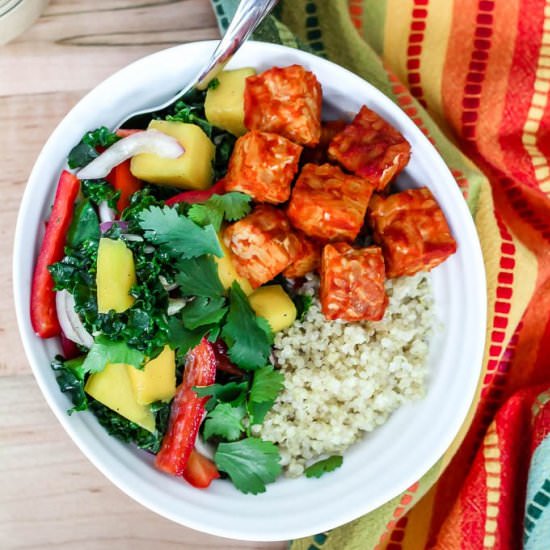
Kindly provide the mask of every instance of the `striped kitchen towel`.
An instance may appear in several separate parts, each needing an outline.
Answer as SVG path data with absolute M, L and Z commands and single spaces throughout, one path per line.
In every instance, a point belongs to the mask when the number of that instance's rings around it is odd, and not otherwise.
M 484 254 L 487 277 L 489 321 L 483 371 L 474 403 L 458 437 L 439 462 L 406 492 L 367 515 L 337 529 L 291 543 L 292 550 L 400 550 L 434 548 L 445 550 L 509 549 L 550 550 L 550 34 L 550 0 L 283 0 L 258 32 L 256 38 L 312 51 L 349 69 L 369 81 L 399 105 L 434 143 L 450 168 L 474 218 Z M 236 0 L 211 0 L 221 28 L 225 29 L 235 8 Z

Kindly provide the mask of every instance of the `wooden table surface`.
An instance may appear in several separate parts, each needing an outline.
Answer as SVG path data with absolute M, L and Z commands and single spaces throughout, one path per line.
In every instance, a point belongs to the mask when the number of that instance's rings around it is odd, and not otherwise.
M 165 549 L 286 548 L 286 543 L 249 543 L 213 537 L 179 526 L 143 508 L 113 486 L 80 452 L 51 413 L 34 380 L 18 335 L 12 299 L 11 253 L 17 212 L 30 170 L 45 140 L 60 120 L 85 93 L 116 70 L 145 55 L 184 42 L 215 38 L 219 36 L 209 0 L 51 0 L 46 12 L 34 26 L 13 42 L 0 48 L 0 254 L 4 259 L 1 264 L 0 367 L 0 549 L 56 548 L 100 549 L 104 548 Z

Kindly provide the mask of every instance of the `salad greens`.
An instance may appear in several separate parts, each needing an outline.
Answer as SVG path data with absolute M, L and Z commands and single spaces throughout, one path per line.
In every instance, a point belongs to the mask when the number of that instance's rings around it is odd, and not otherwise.
M 83 195 L 88 198 L 91 202 L 97 206 L 102 202 L 106 202 L 111 209 L 116 209 L 118 200 L 120 196 L 120 192 L 115 190 L 112 185 L 105 180 L 101 179 L 96 180 L 81 180 L 81 190 Z
M 284 385 L 284 376 L 269 363 L 273 336 L 269 323 L 254 312 L 245 293 L 236 281 L 227 290 L 219 279 L 217 259 L 224 256 L 218 234 L 224 222 L 235 222 L 251 212 L 251 196 L 238 192 L 215 194 L 204 200 L 190 204 L 185 201 L 168 207 L 164 200 L 177 192 L 172 189 L 146 184 L 131 195 L 128 205 L 110 225 L 100 227 L 98 208 L 104 201 L 115 210 L 120 194 L 106 179 L 81 181 L 82 198 L 75 207 L 67 236 L 63 260 L 48 266 L 57 291 L 65 290 L 74 297 L 75 310 L 84 328 L 95 338 L 91 349 L 79 348 L 82 355 L 68 360 L 58 355 L 52 363 L 60 389 L 71 399 L 73 406 L 68 412 L 90 410 L 110 435 L 156 454 L 160 450 L 170 417 L 170 402 L 155 402 L 148 406 L 155 419 L 155 429 L 152 433 L 107 407 L 86 393 L 84 387 L 90 375 L 101 372 L 107 364 L 126 364 L 141 370 L 168 346 L 176 351 L 176 383 L 181 384 L 187 353 L 205 338 L 215 346 L 226 348 L 226 360 L 231 362 L 233 371 L 217 372 L 215 384 L 192 388 L 198 398 L 205 398 L 206 416 L 201 428 L 204 439 L 217 445 L 214 460 L 217 468 L 231 478 L 237 488 L 246 493 L 258 494 L 281 473 L 278 447 L 253 435 L 252 426 L 262 423 Z M 134 304 L 124 311 L 98 312 L 96 271 L 100 238 L 123 241 L 133 256 L 136 283 L 130 289 Z M 216 181 L 225 175 L 236 137 L 206 121 L 204 110 L 205 92 L 193 91 L 169 110 L 154 117 L 198 125 L 217 146 L 213 166 Z M 71 168 L 83 167 L 121 137 L 103 127 L 86 133 L 69 154 L 68 163 Z M 311 297 L 294 297 L 300 315 L 304 315 L 311 303 Z M 312 465 L 313 476 L 320 468 L 329 471 L 337 466 L 333 461 L 322 466 Z
M 190 207 L 188 214 L 189 218 L 199 225 L 204 226 L 210 224 L 219 232 L 223 221 L 236 221 L 247 215 L 251 209 L 250 205 L 251 197 L 243 193 L 237 192 L 230 192 L 223 195 L 214 195 L 204 203 L 194 204 Z

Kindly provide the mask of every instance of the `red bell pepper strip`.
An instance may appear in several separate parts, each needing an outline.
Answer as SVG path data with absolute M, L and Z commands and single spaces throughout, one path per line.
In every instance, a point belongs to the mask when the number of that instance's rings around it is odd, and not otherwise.
M 213 480 L 219 478 L 220 474 L 215 464 L 209 459 L 197 451 L 196 450 L 192 450 L 189 457 L 187 465 L 183 473 L 183 476 L 185 480 L 195 487 L 200 488 L 207 488 Z
M 136 129 L 124 129 L 120 128 L 115 132 L 118 137 L 122 138 L 127 137 L 136 133 L 142 132 L 144 130 Z
M 208 189 L 200 191 L 185 191 L 166 200 L 165 204 L 169 206 L 183 202 L 190 204 L 200 203 L 204 202 L 210 198 L 215 194 L 223 194 L 225 191 L 225 181 L 222 179 Z
M 193 386 L 206 386 L 214 383 L 216 372 L 216 359 L 212 344 L 205 339 L 188 353 L 182 382 L 178 388 L 172 403 L 168 428 L 163 440 L 161 448 L 156 457 L 155 464 L 157 468 L 172 475 L 183 476 L 194 447 L 199 428 L 202 421 L 205 408 L 204 407 L 208 397 L 201 398 L 192 390 Z
M 61 330 L 56 311 L 54 282 L 48 270 L 48 266 L 62 259 L 64 255 L 64 247 L 67 233 L 73 215 L 74 203 L 80 188 L 80 183 L 77 177 L 69 172 L 63 171 L 60 177 L 51 214 L 47 224 L 46 230 L 36 263 L 32 283 L 30 305 L 31 324 L 34 330 L 40 337 L 47 338 L 59 335 Z
M 117 202 L 117 209 L 120 214 L 130 203 L 130 198 L 134 193 L 142 188 L 141 181 L 132 174 L 130 170 L 131 159 L 128 159 L 113 168 L 106 178 L 107 181 L 118 191 L 120 191 L 120 196 Z

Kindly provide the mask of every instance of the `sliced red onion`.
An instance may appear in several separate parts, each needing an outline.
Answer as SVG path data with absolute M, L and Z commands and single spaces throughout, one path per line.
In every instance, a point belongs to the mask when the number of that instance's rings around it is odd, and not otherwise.
M 101 223 L 113 222 L 116 216 L 116 212 L 110 207 L 106 201 L 102 201 L 99 205 L 98 210 L 99 208 L 99 215 Z
M 102 233 L 104 233 L 108 231 L 113 225 L 117 225 L 122 231 L 126 231 L 128 228 L 128 223 L 124 221 L 116 220 L 114 221 L 110 221 L 104 222 L 100 224 L 100 229 Z
M 162 157 L 176 159 L 184 153 L 184 149 L 178 141 L 174 138 L 156 130 L 152 129 L 136 133 L 117 141 L 91 162 L 77 173 L 78 179 L 94 179 L 105 178 L 113 168 L 128 159 L 138 154 L 145 153 L 151 153 Z
M 66 290 L 56 292 L 56 305 L 57 315 L 63 332 L 67 338 L 80 345 L 90 348 L 94 342 L 93 338 L 85 328 L 75 310 L 75 304 L 73 296 Z

